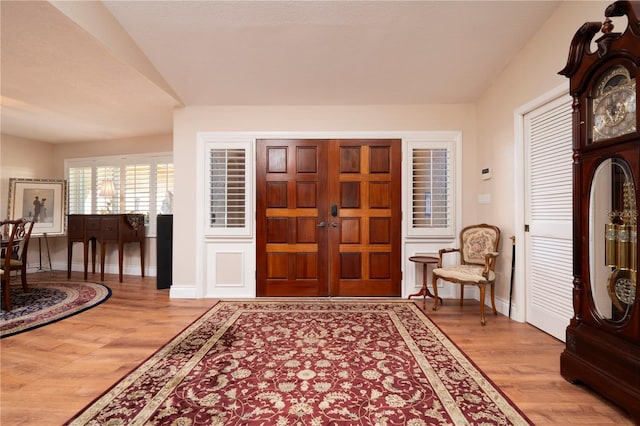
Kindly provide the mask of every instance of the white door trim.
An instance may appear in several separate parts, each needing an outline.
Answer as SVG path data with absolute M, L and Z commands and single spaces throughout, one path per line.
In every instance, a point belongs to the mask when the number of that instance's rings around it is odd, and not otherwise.
M 405 208 L 407 201 L 407 181 L 408 177 L 407 166 L 407 142 L 412 141 L 455 141 L 455 202 L 454 218 L 456 234 L 460 231 L 462 220 L 462 131 L 286 131 L 209 131 L 203 130 L 196 132 L 196 145 L 195 154 L 196 176 L 195 189 L 200 198 L 196 201 L 200 204 L 196 210 L 196 244 L 195 251 L 196 261 L 196 282 L 192 288 L 171 288 L 170 298 L 194 298 L 213 297 L 206 294 L 207 278 L 206 267 L 207 243 L 214 240 L 207 236 L 204 224 L 205 198 L 205 180 L 206 167 L 202 154 L 204 141 L 250 141 L 254 146 L 256 139 L 391 139 L 402 139 L 402 220 L 406 223 L 408 212 Z M 414 283 L 407 281 L 407 265 L 416 266 L 407 260 L 407 244 L 425 242 L 417 238 L 407 238 L 405 225 L 403 222 L 401 252 L 403 277 L 402 282 L 402 298 L 413 292 Z M 255 249 L 246 255 L 252 270 L 246 270 L 246 276 L 255 281 Z M 255 229 L 256 212 L 255 207 L 255 181 L 256 177 L 254 172 L 251 184 L 253 191 L 251 205 L 252 229 Z M 235 243 L 244 242 L 251 248 L 255 243 L 255 233 L 243 239 L 234 239 Z M 255 169 L 255 150 L 252 150 L 251 159 L 248 163 Z M 442 239 L 436 239 L 437 246 L 436 250 L 445 246 Z M 247 297 L 245 294 L 237 297 Z

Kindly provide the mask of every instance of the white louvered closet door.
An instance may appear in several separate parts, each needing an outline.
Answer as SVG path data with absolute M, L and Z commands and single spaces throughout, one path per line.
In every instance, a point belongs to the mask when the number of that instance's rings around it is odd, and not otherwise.
M 571 97 L 565 95 L 525 115 L 525 221 L 530 231 L 525 233 L 526 321 L 560 340 L 565 341 L 565 329 L 573 315 L 572 296 L 573 275 L 572 266 L 572 140 Z

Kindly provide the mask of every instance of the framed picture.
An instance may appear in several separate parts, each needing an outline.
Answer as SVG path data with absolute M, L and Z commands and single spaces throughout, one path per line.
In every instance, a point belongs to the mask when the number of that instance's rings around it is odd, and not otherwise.
M 9 178 L 9 187 L 8 217 L 14 220 L 23 218 L 35 221 L 31 236 L 54 235 L 64 235 L 67 209 L 66 180 Z

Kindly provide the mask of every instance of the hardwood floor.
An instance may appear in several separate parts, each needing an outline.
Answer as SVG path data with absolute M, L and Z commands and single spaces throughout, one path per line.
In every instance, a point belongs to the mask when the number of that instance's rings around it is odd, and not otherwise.
M 16 425 L 60 425 L 106 390 L 214 304 L 215 300 L 183 300 L 169 299 L 167 290 L 155 290 L 155 279 L 126 276 L 124 283 L 119 283 L 117 275 L 107 275 L 105 283 L 112 289 L 112 297 L 100 306 L 48 326 L 0 340 L 1 382 L 0 422 L 3 426 Z M 434 314 L 427 303 L 427 314 L 536 425 L 630 425 L 634 423 L 623 412 L 588 389 L 567 382 L 559 375 L 559 357 L 564 347 L 563 343 L 531 326 L 512 321 L 505 317 L 488 315 L 486 327 L 479 326 L 478 303 L 468 302 L 462 307 L 455 301 L 445 300 L 445 305 Z M 66 280 L 66 272 L 30 274 L 29 280 Z M 82 274 L 74 272 L 72 279 L 82 280 Z

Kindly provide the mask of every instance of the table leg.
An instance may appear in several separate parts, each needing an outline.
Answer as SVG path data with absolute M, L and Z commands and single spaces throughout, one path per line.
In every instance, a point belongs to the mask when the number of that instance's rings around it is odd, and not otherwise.
M 68 261 L 67 274 L 69 280 L 71 277 L 71 270 L 73 246 L 73 242 L 69 241 L 68 244 Z
M 124 253 L 123 252 L 124 243 L 121 241 L 119 241 L 118 246 L 118 255 L 119 275 L 119 282 L 123 283 L 123 257 Z
M 88 277 L 88 253 L 90 241 L 85 241 L 83 242 L 84 258 L 83 260 L 84 264 L 84 280 L 87 281 Z
M 422 287 L 418 293 L 412 294 L 407 297 L 410 298 L 416 296 L 416 297 L 423 296 L 423 309 L 426 309 L 426 296 L 433 298 L 435 297 L 428 288 L 427 283 L 427 268 L 428 264 L 423 262 L 423 280 Z M 442 305 L 442 297 L 437 297 Z
M 106 243 L 102 242 L 100 244 L 101 251 L 100 249 L 100 256 L 101 266 L 100 271 L 101 281 L 104 281 L 105 268 L 106 248 Z
M 96 264 L 96 247 L 97 241 L 95 238 L 91 238 L 93 239 L 90 239 L 92 255 L 92 274 L 94 274 L 95 276 L 96 270 L 95 272 Z M 86 243 L 89 244 L 89 242 Z
M 141 276 L 144 277 L 145 277 L 144 267 L 145 257 L 145 242 L 143 237 L 140 242 L 140 248 L 141 268 Z

